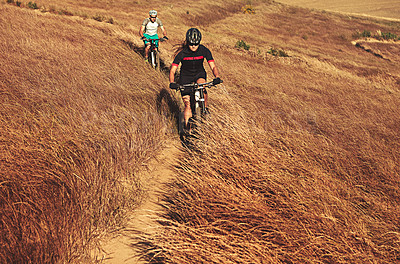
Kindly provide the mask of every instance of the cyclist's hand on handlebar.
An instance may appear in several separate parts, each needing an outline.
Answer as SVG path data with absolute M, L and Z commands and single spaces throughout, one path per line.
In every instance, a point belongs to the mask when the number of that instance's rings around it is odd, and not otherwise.
M 143 41 L 147 40 L 148 42 L 148 39 L 147 38 L 143 36 L 141 39 Z
M 216 85 L 222 83 L 222 80 L 218 77 L 214 79 L 213 80 L 213 85 Z
M 172 82 L 171 84 L 170 82 L 169 88 L 172 89 L 178 90 L 179 89 L 179 85 L 176 83 Z

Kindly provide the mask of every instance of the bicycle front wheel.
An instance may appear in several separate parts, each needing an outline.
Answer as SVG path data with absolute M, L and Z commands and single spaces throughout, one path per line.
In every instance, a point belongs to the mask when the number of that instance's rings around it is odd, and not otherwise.
M 151 58 L 151 64 L 153 68 L 156 68 L 156 62 L 155 53 L 156 52 L 152 51 L 151 52 L 150 58 L 151 56 L 150 60 Z
M 202 114 L 202 106 L 203 102 L 199 101 L 201 102 L 197 102 L 195 105 L 195 115 L 197 119 L 201 118 Z
M 159 52 L 157 51 L 154 52 L 156 59 L 155 57 L 156 68 L 157 70 L 161 70 L 160 63 Z

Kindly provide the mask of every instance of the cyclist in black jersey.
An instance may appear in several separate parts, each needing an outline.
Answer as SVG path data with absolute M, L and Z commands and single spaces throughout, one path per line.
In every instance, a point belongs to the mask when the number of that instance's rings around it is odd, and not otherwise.
M 196 28 L 190 28 L 186 34 L 186 39 L 182 46 L 181 50 L 178 50 L 177 54 L 174 59 L 171 67 L 169 77 L 171 89 L 178 89 L 179 85 L 175 81 L 175 74 L 181 62 L 180 76 L 178 83 L 181 85 L 193 83 L 205 83 L 207 79 L 207 75 L 203 65 L 204 59 L 206 59 L 215 77 L 213 81 L 214 85 L 221 83 L 221 81 L 218 70 L 210 50 L 206 47 L 200 44 L 201 38 L 201 32 Z M 190 105 L 190 91 L 184 91 L 186 90 L 180 92 L 185 106 L 184 113 L 185 126 L 187 124 L 189 119 L 192 115 Z M 208 97 L 207 92 L 204 88 L 205 104 L 207 110 L 207 103 Z

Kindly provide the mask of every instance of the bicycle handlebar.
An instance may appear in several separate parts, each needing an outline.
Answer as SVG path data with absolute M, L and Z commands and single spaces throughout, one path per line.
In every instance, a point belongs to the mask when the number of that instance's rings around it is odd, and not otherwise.
M 142 38 L 143 43 L 145 41 L 153 42 L 158 41 L 162 42 L 169 39 L 165 38 L 164 36 L 163 38 L 153 39 Z
M 197 90 L 205 88 L 211 88 L 209 87 L 219 85 L 217 84 L 213 84 L 213 81 L 209 81 L 211 82 L 199 83 L 192 83 L 180 85 L 179 86 L 176 90 L 178 90 L 182 91 L 188 88 L 192 88 L 193 90 Z M 220 84 L 224 81 L 220 80 L 222 81 L 219 83 Z
M 214 85 L 213 82 L 214 81 L 209 81 L 211 82 L 201 83 L 193 83 L 189 84 L 179 85 L 179 88 L 177 88 L 181 90 L 187 88 L 200 89 L 205 87 L 209 88 L 209 87 L 218 85 L 219 84 Z M 220 83 L 224 82 L 222 81 L 222 79 Z

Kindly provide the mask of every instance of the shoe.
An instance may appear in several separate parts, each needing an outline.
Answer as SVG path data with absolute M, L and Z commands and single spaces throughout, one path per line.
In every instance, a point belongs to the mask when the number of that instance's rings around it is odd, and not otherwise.
M 145 58 L 145 62 L 148 62 L 149 61 L 148 58 Z
M 205 109 L 205 115 L 209 115 L 210 113 L 209 109 L 207 106 Z

